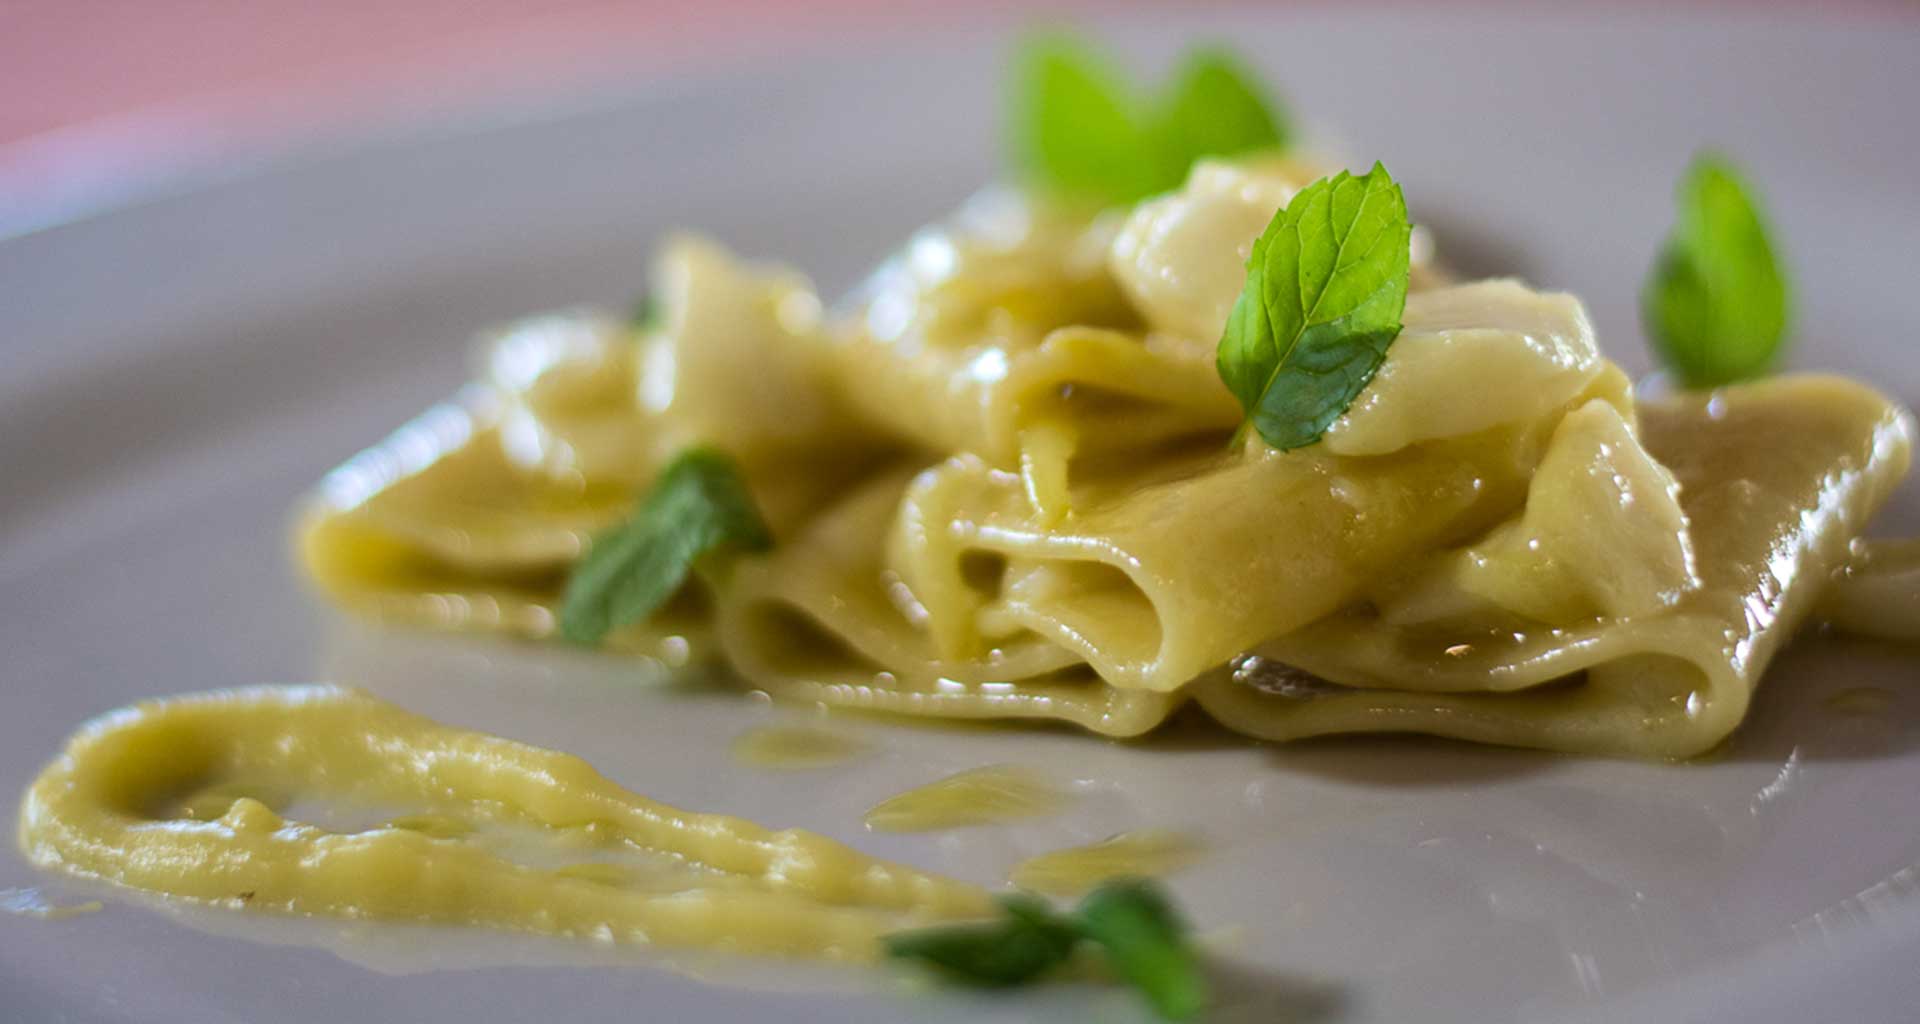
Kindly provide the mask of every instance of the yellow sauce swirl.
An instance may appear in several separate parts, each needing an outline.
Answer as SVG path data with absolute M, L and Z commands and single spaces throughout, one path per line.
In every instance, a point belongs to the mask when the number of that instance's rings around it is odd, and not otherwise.
M 577 757 L 432 722 L 362 692 L 324 686 L 253 688 L 147 702 L 103 716 L 84 726 L 28 789 L 19 814 L 19 844 L 35 865 L 183 899 L 294 913 L 458 924 L 681 947 L 865 961 L 878 955 L 877 936 L 910 924 L 983 915 L 991 906 L 980 888 L 872 858 L 812 832 L 768 829 L 738 818 L 678 810 L 622 789 Z M 539 868 L 507 859 L 461 830 L 418 826 L 448 820 L 530 829 L 554 838 L 597 835 L 607 852 L 653 857 L 685 870 L 670 885 L 623 886 L 619 871 Z M 415 805 L 427 816 L 348 833 L 288 819 L 247 790 L 311 799 Z M 208 792 L 236 793 L 217 817 L 201 821 L 180 811 L 190 800 L 203 815 Z

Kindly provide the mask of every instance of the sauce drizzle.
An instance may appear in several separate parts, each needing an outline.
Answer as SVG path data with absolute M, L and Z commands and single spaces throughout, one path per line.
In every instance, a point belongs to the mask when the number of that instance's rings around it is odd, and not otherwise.
M 361 692 L 325 686 L 254 687 L 148 702 L 102 716 L 82 728 L 28 790 L 20 812 L 19 845 L 33 864 L 160 894 L 225 906 L 293 913 L 470 925 L 614 941 L 856 961 L 877 957 L 879 935 L 915 923 L 981 916 L 990 908 L 986 893 L 976 887 L 873 858 L 812 832 L 768 829 L 738 818 L 682 811 L 623 789 L 576 757 L 433 722 Z M 530 829 L 564 847 L 566 837 L 591 833 L 624 852 L 672 861 L 686 873 L 669 885 L 621 886 L 617 871 L 548 869 L 510 861 L 457 829 L 429 827 L 449 820 Z M 355 832 L 335 832 L 287 818 L 245 789 L 295 796 L 418 806 L 426 816 Z M 179 814 L 182 798 L 217 789 L 227 807 L 209 821 Z

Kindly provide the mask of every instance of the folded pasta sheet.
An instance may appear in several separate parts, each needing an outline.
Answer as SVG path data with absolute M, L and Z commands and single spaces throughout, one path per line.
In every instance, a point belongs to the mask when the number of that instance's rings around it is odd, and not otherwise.
M 597 533 L 620 521 L 669 457 L 693 443 L 719 448 L 737 460 L 779 543 L 687 584 L 665 611 L 609 638 L 626 651 L 724 658 L 749 685 L 789 698 L 916 715 L 1063 720 L 1114 737 L 1142 734 L 1191 701 L 1231 729 L 1270 740 L 1352 731 L 1420 731 L 1504 744 L 1648 756 L 1687 756 L 1713 746 L 1739 723 L 1769 658 L 1807 615 L 1851 541 L 1906 469 L 1913 426 L 1904 411 L 1862 385 L 1801 376 L 1637 404 L 1625 375 L 1602 355 L 1579 301 L 1503 279 L 1451 285 L 1423 267 L 1384 365 L 1319 443 L 1284 453 L 1233 435 L 1241 415 L 1213 360 L 1251 238 L 1308 173 L 1288 164 L 1200 164 L 1186 188 L 1117 216 L 1053 212 L 995 192 L 914 241 L 832 317 L 795 276 L 750 267 L 695 239 L 670 245 L 655 280 L 658 319 L 638 325 L 578 315 L 533 320 L 490 340 L 476 386 L 330 475 L 303 524 L 308 570 L 336 600 L 384 618 L 546 637 L 567 571 Z
M 755 493 L 776 532 L 794 530 L 831 494 L 866 471 L 886 442 L 855 433 L 826 381 L 828 362 L 817 299 L 797 276 L 747 267 L 704 240 L 678 239 L 667 246 L 655 275 L 663 322 L 647 328 L 585 312 L 532 318 L 482 340 L 478 381 L 327 475 L 300 517 L 299 553 L 309 575 L 336 602 L 382 620 L 546 638 L 556 631 L 559 592 L 569 568 L 597 534 L 624 519 L 641 489 L 677 450 L 694 442 L 714 446 L 737 457 L 753 475 Z M 615 632 L 608 646 L 680 660 L 708 652 L 709 594 L 697 580 L 653 619 Z M 721 377 L 751 362 L 752 380 L 730 389 Z
M 1469 599 L 1455 616 L 1437 621 L 1394 622 L 1391 606 L 1354 608 L 1256 648 L 1257 657 L 1330 681 L 1320 685 L 1261 687 L 1259 664 L 1209 677 L 1195 688 L 1200 705 L 1235 730 L 1274 740 L 1359 730 L 1426 732 L 1486 742 L 1574 751 L 1679 757 L 1702 753 L 1726 737 L 1741 721 L 1769 659 L 1803 622 L 1856 534 L 1907 469 L 1913 429 L 1905 414 L 1868 388 L 1835 377 L 1782 377 L 1706 395 L 1674 397 L 1642 406 L 1641 429 L 1647 451 L 1673 472 L 1692 543 L 1695 584 L 1647 607 L 1553 624 Z M 1562 504 L 1546 514 L 1560 522 L 1544 527 L 1582 533 L 1598 542 L 1585 560 L 1615 558 L 1614 568 L 1594 568 L 1595 576 L 1631 575 L 1645 568 L 1645 553 L 1589 520 L 1592 511 Z M 1562 571 L 1551 565 L 1498 567 L 1509 576 Z M 1612 485 L 1611 467 L 1599 467 L 1592 477 Z

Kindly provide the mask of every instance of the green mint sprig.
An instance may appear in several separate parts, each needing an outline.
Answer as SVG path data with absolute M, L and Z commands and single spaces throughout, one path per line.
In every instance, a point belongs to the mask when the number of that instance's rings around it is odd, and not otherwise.
M 1286 148 L 1292 134 L 1283 110 L 1267 98 L 1254 75 L 1224 49 L 1202 48 L 1187 53 L 1166 95 L 1150 101 L 1138 96 L 1122 71 L 1082 41 L 1066 35 L 1049 33 L 1029 37 L 1014 60 L 1011 94 L 1011 145 L 1016 170 L 1027 182 L 1049 193 L 1119 205 L 1178 187 L 1196 159 Z
M 889 957 L 926 963 L 954 982 L 998 989 L 1031 983 L 1067 961 L 1083 942 L 1098 946 L 1115 972 L 1140 992 L 1161 1016 L 1175 1020 L 1190 1019 L 1205 1008 L 1209 994 L 1199 959 L 1188 937 L 1188 928 L 1157 885 L 1143 879 L 1124 879 L 1105 883 L 1088 894 L 1071 913 L 1059 914 L 1041 900 L 1023 894 L 1004 897 L 999 901 L 1005 917 L 991 922 L 913 930 L 886 936 L 882 941 Z
M 1271 447 L 1288 450 L 1315 443 L 1367 386 L 1400 331 L 1410 273 L 1410 224 L 1401 188 L 1378 162 L 1359 178 L 1344 172 L 1306 187 L 1277 213 L 1252 248 L 1245 287 L 1232 309 L 1217 351 L 1217 370 L 1248 416 L 1248 423 Z
M 1778 359 L 1790 320 L 1789 287 L 1757 197 L 1741 173 L 1723 157 L 1708 152 L 1694 158 L 1677 189 L 1677 221 L 1652 268 L 1641 293 L 1643 320 L 1657 354 L 1686 386 L 1704 389 L 1766 374 Z
M 598 538 L 572 570 L 563 593 L 560 620 L 561 635 L 574 643 L 597 645 L 611 629 L 645 619 L 674 594 L 699 559 L 726 551 L 764 551 L 774 542 L 735 463 L 723 453 L 699 448 L 684 452 L 666 467 L 629 520 Z
M 1056 915 L 1044 902 L 1023 894 L 1001 897 L 999 903 L 1006 916 L 999 920 L 978 924 L 920 929 L 892 934 L 883 939 L 888 956 L 928 963 L 957 980 L 980 987 L 1011 987 L 1028 983 L 1067 960 L 1081 937 L 1070 921 Z
M 662 312 L 659 304 L 651 293 L 645 293 L 634 301 L 628 316 L 628 322 L 636 331 L 649 332 L 658 329 L 662 322 Z

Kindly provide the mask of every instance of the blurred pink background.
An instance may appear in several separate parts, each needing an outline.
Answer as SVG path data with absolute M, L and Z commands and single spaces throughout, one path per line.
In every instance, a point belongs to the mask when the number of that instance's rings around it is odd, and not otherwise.
M 0 0 L 0 200 L 12 207 L 73 203 L 132 179 L 164 177 L 167 170 L 369 122 L 402 122 L 408 115 L 480 107 L 502 97 L 530 92 L 551 94 L 597 81 L 643 79 L 837 45 L 847 39 L 1079 13 L 1098 7 L 1153 5 L 998 0 L 703 0 L 691 4 L 656 0 L 333 0 L 326 2 L 223 0 Z M 1822 4 L 1689 0 L 1678 4 L 1850 18 L 1920 16 L 1915 0 L 1830 0 Z M 1675 3 L 1645 0 L 1606 3 L 1554 0 L 1554 6 L 1631 17 L 1673 10 Z M 1418 0 L 1306 0 L 1295 7 L 1355 3 L 1389 7 Z M 1523 14 L 1524 0 L 1480 0 Z
M 1034 11 L 1072 10 L 1074 3 L 944 3 L 937 0 L 706 0 L 692 4 L 657 0 L 327 0 L 0 0 L 0 198 L 15 207 L 35 198 L 53 203 L 128 176 L 146 177 L 234 149 L 263 147 L 352 125 L 447 109 L 469 109 L 522 92 L 551 94 L 600 80 L 639 80 L 693 70 L 723 70 L 731 64 L 833 44 L 849 36 L 926 30 Z

